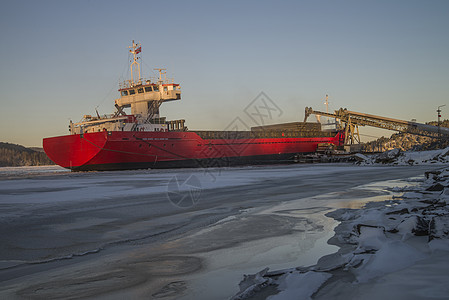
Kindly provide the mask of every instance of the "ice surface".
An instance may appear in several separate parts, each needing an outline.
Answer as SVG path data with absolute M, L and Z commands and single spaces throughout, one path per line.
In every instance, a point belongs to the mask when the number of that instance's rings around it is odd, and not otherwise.
M 29 176 L 44 175 L 60 173 L 66 173 L 70 172 L 70 171 L 62 167 L 54 165 L 50 165 L 46 166 L 32 166 L 10 167 L 0 167 L 0 179 L 11 176 L 14 177 L 20 177 Z
M 160 171 L 162 170 L 150 170 L 115 172 L 70 173 L 65 169 L 53 166 L 47 167 L 28 167 L 0 168 L 0 173 L 5 175 L 4 180 L 0 180 L 0 204 L 23 203 L 43 203 L 84 201 L 97 198 L 104 199 L 119 197 L 140 196 L 167 192 L 167 184 L 172 178 L 176 178 L 182 183 L 192 176 L 196 177 L 202 190 L 246 185 L 263 180 L 271 180 L 283 178 L 291 178 L 297 176 L 307 176 L 338 172 L 338 167 L 325 168 L 321 167 L 305 167 L 299 170 L 295 168 L 282 168 L 282 170 L 272 170 L 268 173 L 262 168 L 252 167 L 212 169 L 187 169 Z M 179 184 L 178 191 L 185 191 L 192 188 L 189 184 Z M 346 171 L 356 170 L 358 167 L 347 167 Z M 28 177 L 31 173 L 42 176 Z
M 9 281 L 0 283 L 0 297 L 5 298 L 54 298 L 111 296 L 110 292 L 120 290 L 118 298 L 164 297 L 168 299 L 225 299 L 235 294 L 242 274 L 253 274 L 266 267 L 272 269 L 290 269 L 290 280 L 300 277 L 317 287 L 326 278 L 311 273 L 306 276 L 298 275 L 307 272 L 321 273 L 324 269 L 295 271 L 294 267 L 315 265 L 320 257 L 336 251 L 337 247 L 326 243 L 333 233 L 337 221 L 323 216 L 326 212 L 339 207 L 359 208 L 369 201 L 384 201 L 391 193 L 389 188 L 406 185 L 395 179 L 422 174 L 424 167 L 355 166 L 347 164 L 321 165 L 266 166 L 216 169 L 144 170 L 134 171 L 71 173 L 64 170 L 47 169 L 33 174 L 10 170 L 0 180 L 1 261 L 0 279 Z M 192 207 L 182 208 L 173 205 L 168 198 L 168 183 L 176 177 L 179 183 L 178 191 L 188 191 L 190 187 L 182 183 L 193 176 L 200 182 L 201 198 Z M 356 243 L 358 236 L 352 230 L 352 223 L 362 216 L 367 225 L 372 224 L 379 215 L 375 206 L 365 215 L 360 209 L 345 210 L 340 217 L 347 216 L 349 237 L 341 236 L 342 243 L 350 239 Z M 349 254 L 329 264 L 325 271 L 334 276 L 323 285 L 335 278 L 332 270 L 337 266 L 348 263 L 352 258 Z M 392 229 L 400 222 L 391 220 L 386 229 Z M 319 293 L 320 289 L 311 288 L 303 293 Z M 444 236 L 444 230 L 437 230 L 431 234 Z M 393 207 L 400 199 L 388 203 Z M 434 224 L 446 224 L 442 219 Z M 436 245 L 435 250 L 441 249 L 442 245 Z M 63 264 L 63 268 L 51 267 Z M 300 288 L 293 283 L 292 288 Z

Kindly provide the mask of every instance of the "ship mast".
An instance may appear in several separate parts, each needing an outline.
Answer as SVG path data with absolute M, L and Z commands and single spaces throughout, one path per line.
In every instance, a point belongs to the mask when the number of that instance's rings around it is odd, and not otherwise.
M 329 111 L 329 107 L 328 94 L 326 94 L 325 101 L 325 103 L 324 103 L 326 106 L 326 112 L 328 115 Z M 329 122 L 329 118 L 327 116 L 326 120 L 327 118 L 327 124 L 331 123 Z
M 139 59 L 137 56 L 141 51 L 141 44 L 139 43 L 135 43 L 133 39 L 133 43 L 132 46 L 127 47 L 130 48 L 129 52 L 133 54 L 133 61 L 131 65 L 130 64 L 131 72 L 131 85 L 133 86 L 139 84 L 141 80 L 140 65 L 137 61 Z M 134 81 L 134 80 L 137 76 L 136 81 Z M 137 67 L 137 70 L 134 68 Z

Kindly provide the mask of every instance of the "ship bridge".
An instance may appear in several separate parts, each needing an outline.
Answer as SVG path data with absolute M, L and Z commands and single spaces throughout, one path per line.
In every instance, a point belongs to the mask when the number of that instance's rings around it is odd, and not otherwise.
M 141 51 L 141 45 L 133 42 L 130 52 L 133 54 L 133 62 L 130 67 L 131 69 L 131 80 L 127 80 L 120 84 L 120 98 L 115 100 L 115 104 L 119 112 L 126 108 L 131 108 L 131 114 L 137 117 L 142 123 L 158 123 L 159 115 L 159 108 L 162 103 L 168 101 L 181 100 L 181 90 L 180 85 L 175 83 L 172 79 L 167 79 L 165 69 L 160 68 L 154 69 L 159 71 L 159 77 L 156 79 L 147 79 L 141 78 L 140 71 L 140 65 L 138 62 L 139 57 L 137 56 Z

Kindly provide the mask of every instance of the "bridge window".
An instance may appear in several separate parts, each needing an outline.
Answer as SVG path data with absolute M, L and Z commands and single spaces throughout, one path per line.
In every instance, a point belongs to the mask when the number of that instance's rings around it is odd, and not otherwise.
M 158 92 L 159 91 L 159 87 L 158 86 L 154 86 L 153 89 L 154 91 Z
M 129 90 L 129 95 L 134 95 L 135 94 L 135 90 Z
M 143 87 L 139 88 L 138 88 L 137 92 L 138 90 L 138 93 L 143 93 L 144 91 Z
M 168 87 L 164 87 L 164 91 L 168 91 Z
M 128 95 L 128 91 L 124 90 L 126 91 L 121 91 L 121 95 L 123 96 L 127 96 Z
M 145 92 L 151 92 L 152 91 L 152 87 L 150 86 L 146 87 L 145 88 Z

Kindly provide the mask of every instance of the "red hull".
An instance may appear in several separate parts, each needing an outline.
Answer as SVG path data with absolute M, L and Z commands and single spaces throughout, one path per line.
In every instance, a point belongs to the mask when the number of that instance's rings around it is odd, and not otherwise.
M 330 143 L 341 146 L 343 133 L 339 133 L 332 137 L 290 138 L 280 138 L 228 139 L 203 139 L 194 132 L 125 132 L 115 131 L 111 132 L 103 131 L 104 132 L 89 133 L 48 138 L 43 140 L 43 147 L 50 159 L 60 166 L 74 170 L 109 170 L 174 167 L 193 167 L 224 166 L 234 164 L 260 163 L 279 160 L 288 159 L 299 153 L 310 153 L 315 152 L 319 143 Z

